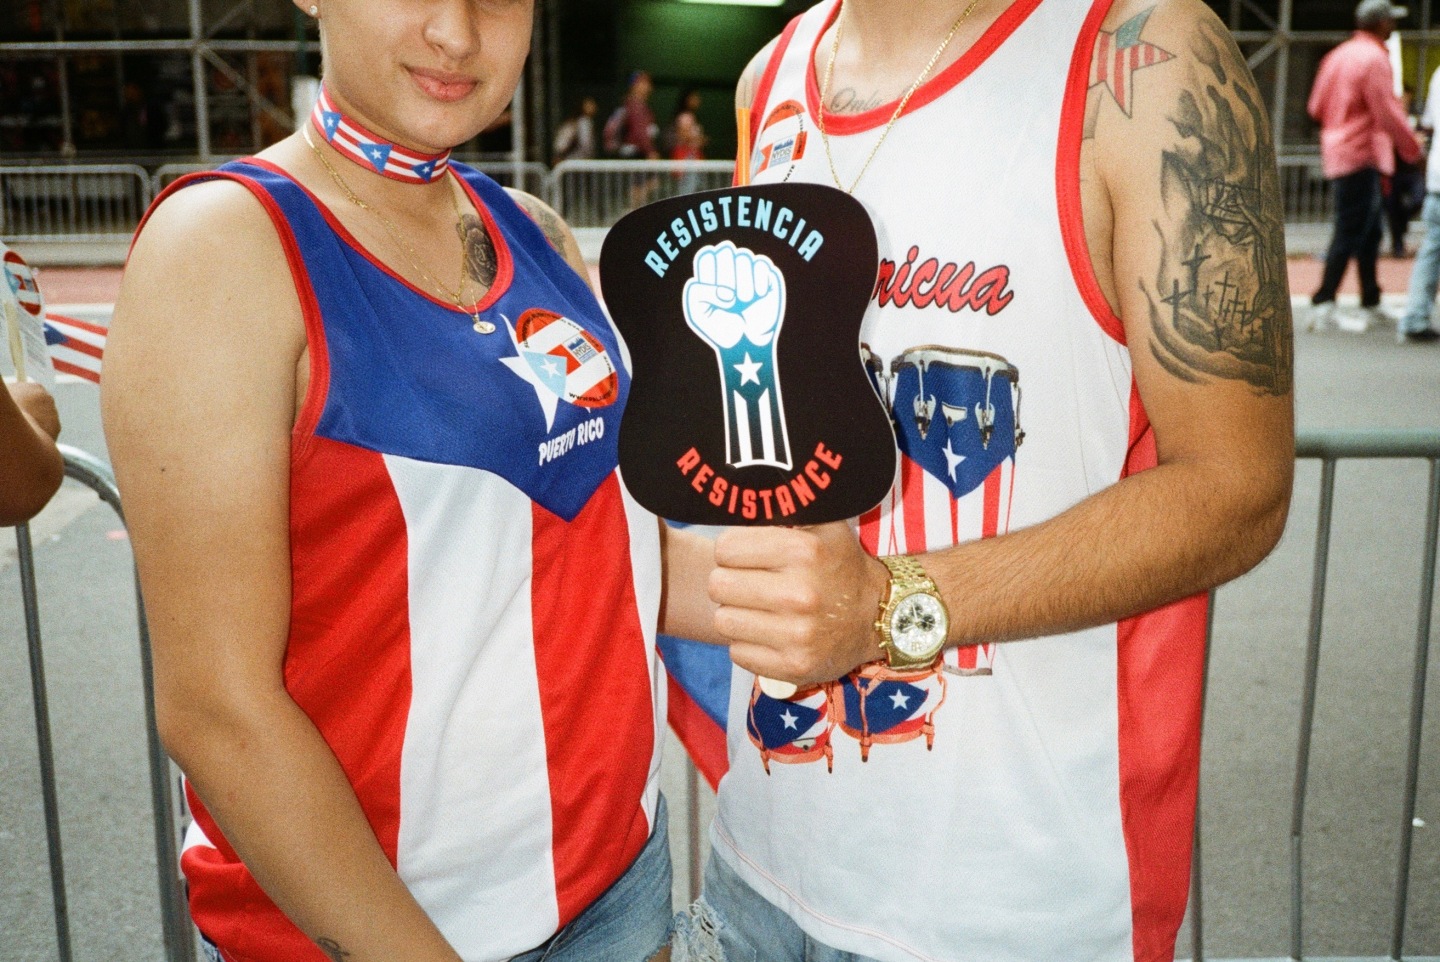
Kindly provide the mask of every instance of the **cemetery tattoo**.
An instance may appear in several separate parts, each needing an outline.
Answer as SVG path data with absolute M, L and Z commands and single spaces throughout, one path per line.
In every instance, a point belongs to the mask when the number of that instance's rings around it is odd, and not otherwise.
M 1290 393 L 1293 376 L 1293 353 L 1284 243 L 1284 218 L 1270 128 L 1242 55 L 1223 28 L 1207 20 L 1197 25 L 1187 61 L 1191 75 L 1168 112 L 1176 137 L 1161 157 L 1161 213 L 1153 223 L 1161 256 L 1155 277 L 1138 281 L 1149 303 L 1153 355 L 1174 376 L 1196 384 L 1207 379 L 1239 380 L 1261 395 L 1281 396 Z

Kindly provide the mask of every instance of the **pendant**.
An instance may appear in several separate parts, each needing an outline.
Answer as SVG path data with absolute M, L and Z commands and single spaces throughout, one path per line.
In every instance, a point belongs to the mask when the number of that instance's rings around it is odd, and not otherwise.
M 496 327 L 493 323 L 476 318 L 472 328 L 478 333 L 484 335 L 492 334 L 496 331 Z

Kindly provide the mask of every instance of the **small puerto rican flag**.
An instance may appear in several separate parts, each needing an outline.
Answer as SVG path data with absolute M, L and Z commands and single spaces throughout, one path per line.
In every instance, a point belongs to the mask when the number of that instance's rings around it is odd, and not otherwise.
M 108 329 L 91 323 L 53 313 L 47 313 L 45 320 L 45 336 L 50 348 L 53 364 L 57 373 L 70 374 L 98 384 L 100 380 L 102 359 Z

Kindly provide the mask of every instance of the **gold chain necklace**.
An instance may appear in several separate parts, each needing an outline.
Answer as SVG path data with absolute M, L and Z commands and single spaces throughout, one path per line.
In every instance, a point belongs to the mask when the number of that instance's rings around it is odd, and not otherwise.
M 430 284 L 453 300 L 458 310 L 471 316 L 476 333 L 489 335 L 496 330 L 495 325 L 480 318 L 478 311 L 470 310 L 465 307 L 464 293 L 468 270 L 468 251 L 465 244 L 463 217 L 454 188 L 450 187 L 450 195 L 456 216 L 456 229 L 461 239 L 462 261 L 460 286 L 453 290 L 433 277 L 420 263 L 414 248 L 402 238 L 398 229 L 378 208 L 360 198 L 323 154 L 311 137 L 308 124 L 302 128 L 302 134 L 306 142 L 332 178 L 354 205 L 373 214 L 379 219 L 395 246 L 405 251 L 412 267 Z
M 881 135 L 863 165 L 860 172 L 846 193 L 853 194 L 872 162 L 911 100 L 950 45 L 961 26 L 979 4 L 981 0 L 972 0 L 957 19 L 942 43 L 900 102 Z M 838 188 L 845 189 L 836 167 L 825 123 L 826 105 L 830 86 L 843 32 L 846 8 L 842 5 L 836 25 L 835 35 L 821 91 L 818 115 L 819 127 L 833 179 Z

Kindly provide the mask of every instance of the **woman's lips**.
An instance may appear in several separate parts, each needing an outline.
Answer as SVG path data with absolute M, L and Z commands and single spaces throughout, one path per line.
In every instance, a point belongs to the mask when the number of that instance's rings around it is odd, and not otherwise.
M 437 100 L 448 103 L 457 102 L 470 94 L 478 86 L 478 81 L 464 76 L 439 73 L 411 68 L 410 72 L 416 83 L 427 95 Z

